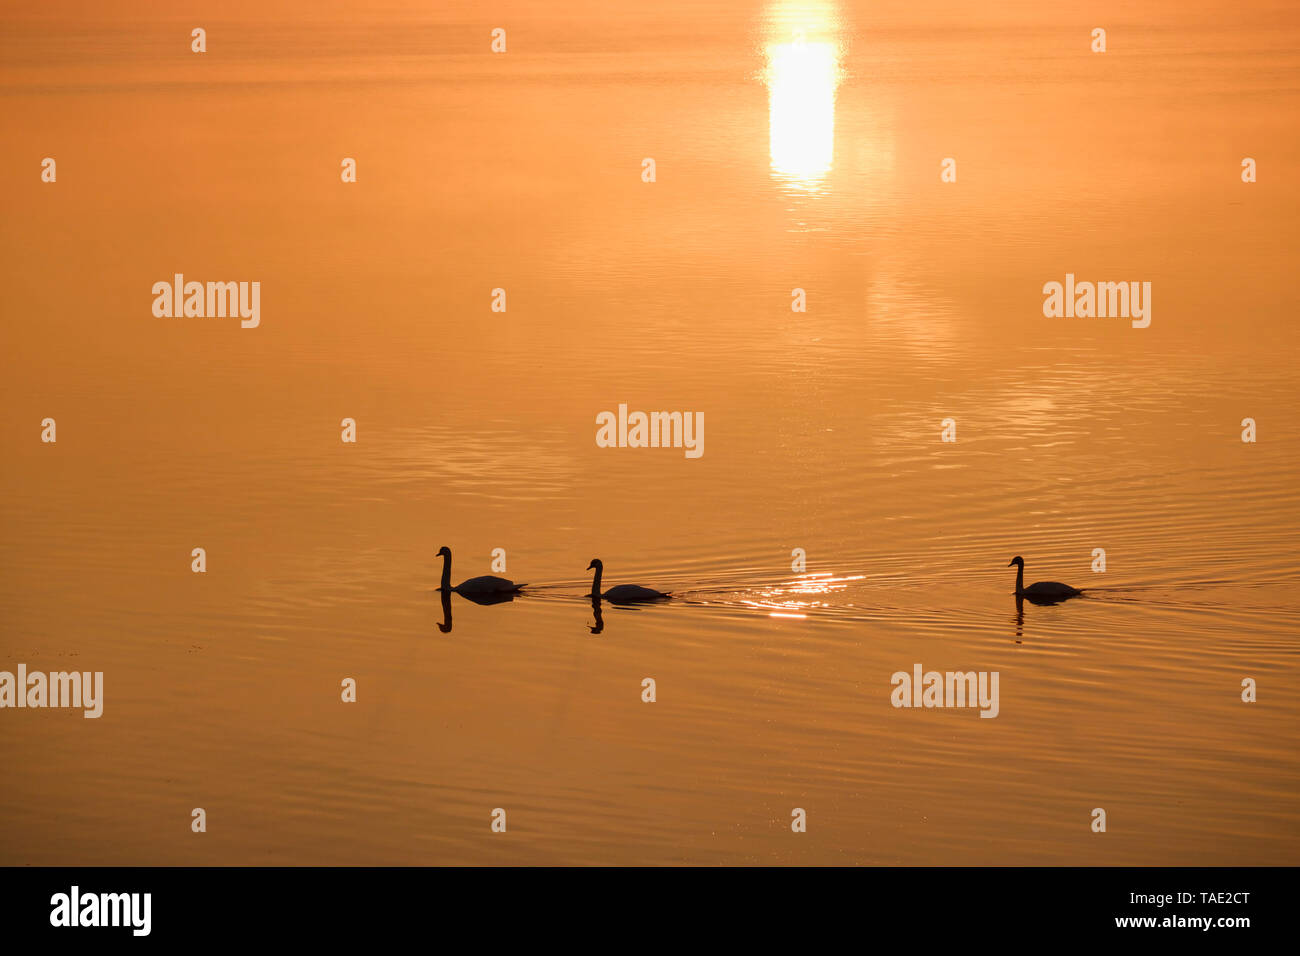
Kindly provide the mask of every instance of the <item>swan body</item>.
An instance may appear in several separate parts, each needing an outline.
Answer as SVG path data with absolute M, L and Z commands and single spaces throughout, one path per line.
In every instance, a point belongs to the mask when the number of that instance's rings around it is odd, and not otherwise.
M 602 594 L 603 598 L 615 603 L 633 603 L 657 600 L 670 597 L 669 594 L 637 585 L 619 585 L 609 589 Z
M 475 595 L 517 591 L 527 585 L 523 584 L 517 584 L 505 578 L 489 575 L 485 575 L 465 580 L 450 590 L 463 595 Z
M 1033 603 L 1053 604 L 1080 595 L 1083 590 L 1058 582 L 1035 582 L 1026 588 L 1023 583 L 1024 571 L 1024 558 L 1017 556 L 1007 565 L 1018 567 L 1015 593 L 1017 597 L 1029 600 Z
M 444 545 L 436 554 L 444 559 L 441 581 L 439 590 L 445 593 L 454 592 L 466 597 L 474 597 L 510 594 L 517 592 L 528 585 L 522 583 L 518 584 L 508 579 L 491 575 L 480 576 L 468 579 L 453 587 L 450 583 L 451 577 L 451 551 Z
M 1021 593 L 1026 597 L 1054 599 L 1058 600 L 1079 595 L 1081 591 L 1072 587 L 1059 582 L 1035 582 Z
M 593 559 L 589 565 L 587 570 L 595 570 L 591 595 L 593 599 L 603 598 L 613 603 L 642 603 L 671 598 L 671 594 L 638 585 L 619 585 L 609 589 L 602 594 L 600 588 L 603 571 L 603 562 L 599 559 Z

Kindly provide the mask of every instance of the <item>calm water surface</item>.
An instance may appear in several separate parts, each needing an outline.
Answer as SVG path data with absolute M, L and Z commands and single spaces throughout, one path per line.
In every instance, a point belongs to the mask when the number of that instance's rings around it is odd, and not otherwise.
M 1 43 L 5 197 L 0 498 L 0 667 L 105 672 L 105 714 L 6 710 L 0 740 L 0 864 L 770 863 L 1223 864 L 1300 862 L 1298 443 L 1295 331 L 1300 17 L 1286 4 L 1003 5 L 984 13 L 951 3 L 671 3 L 635 11 L 565 0 L 539 14 L 531 5 L 234 3 L 209 29 L 209 53 L 188 53 L 189 13 L 139 1 L 110 23 L 100 7 L 12 21 Z M 262 281 L 262 326 L 151 317 L 150 286 L 172 276 Z M 1152 324 L 1042 318 L 1042 287 L 1065 275 L 1153 282 Z M 618 406 L 705 412 L 705 454 L 596 448 L 594 416 Z M 1000 715 L 890 707 L 891 673 L 925 668 L 1000 671 Z M 494 547 L 535 593 L 491 608 L 453 598 L 449 623 L 435 592 L 442 544 L 454 549 L 456 579 L 487 572 Z M 592 614 L 585 567 L 603 557 L 607 580 L 673 588 L 672 604 Z M 1097 589 L 1083 600 L 1016 612 L 1009 558 L 1024 554 L 1029 576 Z M 1087 51 L 1093 21 L 1109 28 L 1110 53 Z M 340 157 L 358 158 L 358 184 L 339 184 Z M 494 25 L 508 28 L 508 55 L 487 53 Z M 37 181 L 44 155 L 58 157 L 57 186 Z M 1241 156 L 1259 159 L 1259 183 L 1239 182 Z M 507 808 L 508 835 L 488 831 L 492 808 Z M 939 160 L 957 158 L 958 183 L 939 182 Z M 791 808 L 808 809 L 808 833 L 790 833 Z M 358 444 L 338 441 L 343 417 L 358 420 Z M 191 548 L 207 548 L 208 573 L 190 573 Z M 37 440 L 45 416 L 58 420 L 57 445 Z M 358 703 L 339 703 L 342 678 L 358 680 Z M 1091 808 L 1107 809 L 1108 833 L 1089 831 Z M 1259 703 L 1240 702 L 1242 678 L 1258 681 Z M 508 313 L 488 310 L 495 287 L 508 289 Z M 190 833 L 190 809 L 202 806 L 209 832 Z M 1258 443 L 1240 441 L 1242 418 L 1258 421 Z M 642 678 L 656 678 L 658 702 L 641 703 Z M 640 182 L 642 158 L 656 159 L 657 183 Z M 808 312 L 790 311 L 792 288 L 807 290 Z M 957 420 L 958 442 L 938 441 L 946 417 Z

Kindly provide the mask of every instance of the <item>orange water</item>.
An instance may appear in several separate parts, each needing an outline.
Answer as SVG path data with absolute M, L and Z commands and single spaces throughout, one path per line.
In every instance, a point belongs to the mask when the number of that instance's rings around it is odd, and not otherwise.
M 0 32 L 4 275 L 0 444 L 0 669 L 103 671 L 104 717 L 57 710 L 0 710 L 0 864 L 849 863 L 1300 863 L 1298 414 L 1295 354 L 1299 16 L 1276 3 L 1008 3 L 977 13 L 956 2 L 692 3 L 319 3 L 205 5 L 137 2 L 9 12 Z M 999 671 L 1001 714 L 892 708 L 890 676 L 920 661 L 926 669 Z M 262 323 L 153 317 L 151 286 L 179 272 L 194 280 L 260 280 Z M 594 416 L 618 407 L 704 412 L 705 454 L 596 447 Z M 1043 318 L 1044 282 L 1150 280 L 1153 322 Z M 455 551 L 454 579 L 488 572 L 494 547 L 533 595 L 487 608 L 454 597 L 449 631 L 436 593 L 439 545 Z M 670 605 L 603 611 L 599 634 L 586 592 L 590 558 L 604 558 L 606 581 L 673 588 Z M 1097 590 L 1073 603 L 1016 610 L 1008 559 L 1018 553 L 1029 576 Z M 1091 27 L 1108 28 L 1108 52 L 1089 52 Z M 208 53 L 190 53 L 192 27 L 208 29 Z M 341 158 L 357 158 L 358 183 L 340 183 Z M 494 26 L 507 28 L 508 52 L 489 52 Z M 1244 156 L 1258 160 L 1258 183 L 1240 182 Z M 57 183 L 39 181 L 44 156 L 57 158 Z M 39 441 L 44 417 L 57 419 L 57 444 Z M 942 158 L 957 159 L 957 183 L 940 182 Z M 191 573 L 192 548 L 206 548 L 208 572 Z M 207 833 L 190 832 L 192 808 L 207 810 Z M 807 833 L 790 832 L 794 807 L 808 811 Z M 357 420 L 357 444 L 339 441 L 345 417 Z M 490 832 L 493 808 L 507 810 L 507 833 Z M 339 700 L 343 678 L 357 680 L 357 703 Z M 508 311 L 491 312 L 492 289 L 507 289 Z

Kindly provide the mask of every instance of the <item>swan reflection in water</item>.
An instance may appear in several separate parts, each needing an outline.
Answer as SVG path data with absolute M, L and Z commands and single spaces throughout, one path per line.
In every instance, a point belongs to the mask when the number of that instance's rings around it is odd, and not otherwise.
M 511 602 L 519 596 L 518 592 L 492 592 L 479 594 L 460 594 L 462 598 L 478 605 L 492 605 Z M 438 629 L 443 633 L 450 633 L 452 629 L 451 591 L 439 591 L 443 621 L 438 624 Z
M 439 630 L 443 633 L 450 633 L 452 629 L 452 617 L 450 593 L 446 591 L 440 591 L 441 602 L 443 617 L 443 621 L 438 624 Z

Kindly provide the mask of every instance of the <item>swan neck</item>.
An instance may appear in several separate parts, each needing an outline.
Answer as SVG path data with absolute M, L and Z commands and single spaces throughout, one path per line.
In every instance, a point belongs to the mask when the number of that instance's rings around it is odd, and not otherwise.
M 603 567 L 598 566 L 593 570 L 595 571 L 593 581 L 591 596 L 596 597 L 600 596 L 600 586 L 602 578 Z
M 450 555 L 443 555 L 443 566 L 441 578 L 440 590 L 447 591 L 451 591 L 451 562 Z
M 1018 595 L 1023 593 L 1024 589 L 1023 585 L 1024 571 L 1023 563 L 1019 563 L 1017 567 L 1016 592 Z

